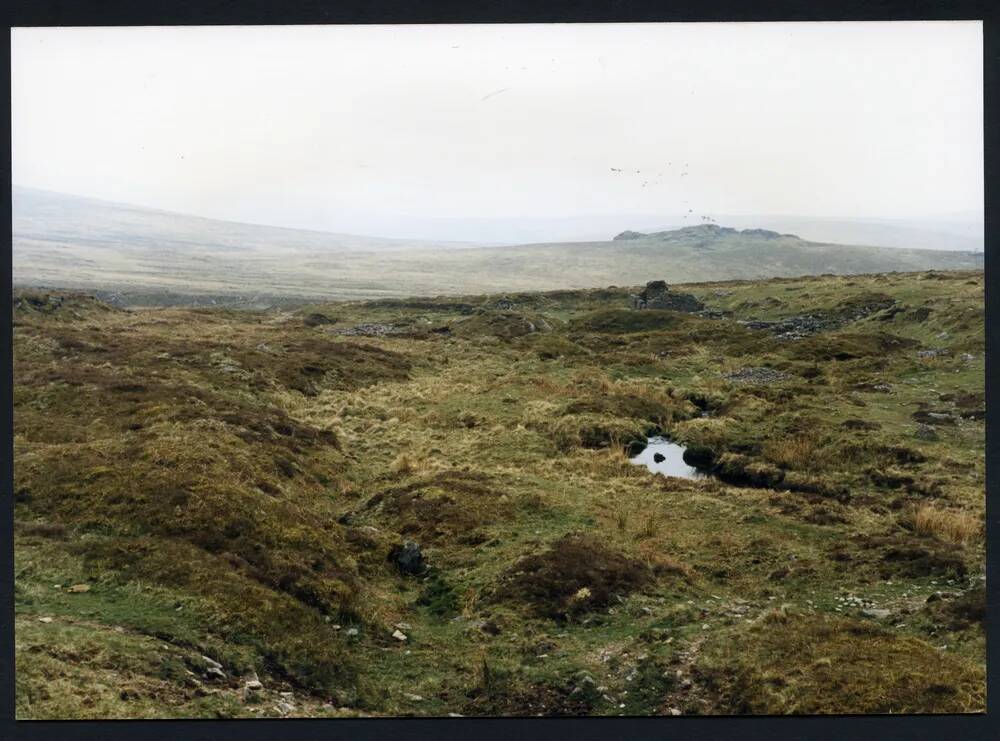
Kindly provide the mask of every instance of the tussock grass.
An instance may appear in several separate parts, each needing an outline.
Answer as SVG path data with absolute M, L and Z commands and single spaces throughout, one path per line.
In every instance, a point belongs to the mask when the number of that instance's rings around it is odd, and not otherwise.
M 976 517 L 967 512 L 944 510 L 931 505 L 925 505 L 918 508 L 913 515 L 914 530 L 919 534 L 958 544 L 965 544 L 982 538 L 983 530 L 982 522 Z

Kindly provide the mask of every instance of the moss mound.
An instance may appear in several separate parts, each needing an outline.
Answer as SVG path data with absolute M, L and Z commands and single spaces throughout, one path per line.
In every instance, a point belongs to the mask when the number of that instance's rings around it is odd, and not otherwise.
M 621 334 L 658 331 L 675 329 L 685 324 L 686 318 L 683 314 L 671 311 L 645 311 L 622 309 L 606 309 L 590 312 L 574 319 L 569 323 L 569 331 L 574 332 L 588 332 Z
M 607 606 L 616 594 L 624 596 L 648 584 L 652 579 L 652 571 L 646 564 L 612 550 L 597 538 L 586 534 L 569 534 L 559 539 L 544 553 L 527 557 L 518 562 L 507 574 L 507 582 L 497 596 L 528 603 L 538 615 L 558 619 L 566 619 L 581 613 Z
M 897 354 L 920 344 L 915 340 L 883 332 L 868 334 L 842 332 L 816 335 L 802 339 L 796 344 L 792 357 L 802 360 L 817 361 L 841 361 L 871 358 L 879 358 L 887 354 Z
M 594 449 L 626 445 L 633 440 L 644 440 L 651 429 L 650 422 L 629 418 L 589 413 L 565 415 L 547 424 L 548 429 L 559 450 L 567 451 L 577 447 Z
M 457 336 L 467 338 L 488 336 L 507 340 L 541 332 L 548 332 L 552 330 L 552 324 L 544 317 L 537 314 L 508 311 L 496 311 L 482 310 L 467 318 L 453 322 L 450 331 Z
M 773 614 L 753 625 L 739 628 L 706 644 L 696 666 L 700 679 L 717 693 L 724 710 L 736 714 L 849 714 L 958 713 L 981 712 L 985 709 L 985 684 L 982 670 L 963 659 L 946 654 L 915 638 L 895 635 L 871 623 L 831 617 Z
M 415 538 L 421 542 L 447 541 L 470 544 L 481 542 L 486 539 L 482 532 L 483 527 L 510 515 L 506 500 L 500 500 L 503 495 L 489 478 L 481 474 L 458 471 L 447 471 L 432 475 L 419 477 L 402 485 L 393 486 L 371 497 L 365 505 L 365 510 L 375 510 L 383 520 L 391 522 L 394 530 L 405 536 Z

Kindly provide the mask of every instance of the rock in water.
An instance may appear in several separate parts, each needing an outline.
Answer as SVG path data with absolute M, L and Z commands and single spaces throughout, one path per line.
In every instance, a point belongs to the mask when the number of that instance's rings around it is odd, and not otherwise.
M 389 560 L 394 563 L 401 573 L 411 575 L 415 575 L 423 573 L 426 569 L 426 564 L 422 555 L 419 545 L 412 541 L 408 541 L 401 546 L 397 545 L 393 547 L 389 554 Z
M 663 454 L 659 453 L 654 453 L 653 458 L 654 462 L 659 463 L 663 462 L 665 460 L 665 456 Z

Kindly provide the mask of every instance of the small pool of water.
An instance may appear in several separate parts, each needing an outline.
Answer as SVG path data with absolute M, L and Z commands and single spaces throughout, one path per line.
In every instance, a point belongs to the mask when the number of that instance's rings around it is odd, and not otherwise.
M 707 474 L 685 463 L 683 459 L 684 447 L 659 436 L 647 438 L 647 447 L 630 459 L 632 463 L 645 466 L 649 471 L 667 476 L 695 479 L 705 478 Z

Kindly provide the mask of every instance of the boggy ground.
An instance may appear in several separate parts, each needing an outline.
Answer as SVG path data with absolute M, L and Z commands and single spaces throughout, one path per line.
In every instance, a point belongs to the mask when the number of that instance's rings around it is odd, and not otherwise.
M 175 308 L 128 312 L 76 294 L 15 294 L 15 465 L 17 712 L 20 718 L 443 715 L 978 712 L 985 708 L 983 273 L 931 273 L 679 285 L 707 307 L 701 314 L 630 310 L 628 289 L 328 304 L 270 313 Z M 715 476 L 696 480 L 659 477 L 627 461 L 624 446 L 654 429 L 680 442 Z M 425 570 L 407 575 L 388 559 L 406 540 L 420 544 Z

